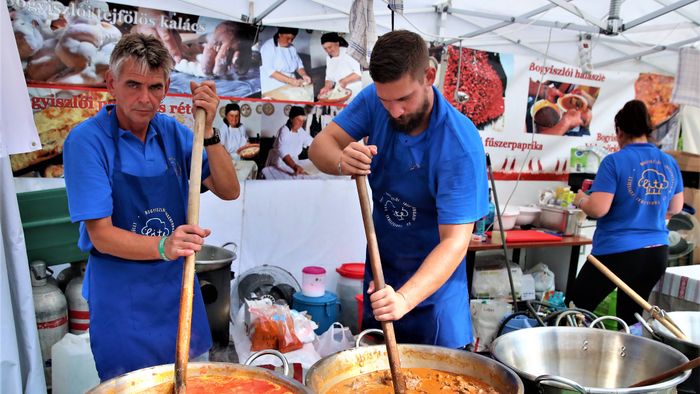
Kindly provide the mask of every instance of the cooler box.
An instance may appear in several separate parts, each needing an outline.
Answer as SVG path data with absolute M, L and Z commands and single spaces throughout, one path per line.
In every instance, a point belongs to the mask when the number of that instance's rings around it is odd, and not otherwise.
M 308 297 L 299 292 L 294 293 L 293 298 L 293 308 L 299 312 L 306 311 L 311 317 L 313 321 L 317 323 L 318 327 L 314 332 L 318 335 L 323 334 L 334 322 L 338 321 L 340 303 L 336 295 L 330 292 L 326 291 L 324 295 L 320 297 Z

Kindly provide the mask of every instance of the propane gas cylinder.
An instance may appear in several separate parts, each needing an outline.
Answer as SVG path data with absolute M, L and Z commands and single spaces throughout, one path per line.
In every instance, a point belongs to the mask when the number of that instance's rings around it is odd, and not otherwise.
M 65 292 L 68 305 L 69 327 L 70 332 L 77 335 L 84 333 L 89 329 L 89 310 L 87 301 L 82 294 L 82 287 L 84 278 L 86 263 L 84 262 L 80 264 L 80 275 L 73 278 L 67 286 Z
M 66 288 L 70 281 L 75 277 L 80 275 L 80 262 L 71 262 L 69 267 L 65 268 L 56 275 L 57 285 L 61 291 L 65 293 Z
M 47 282 L 48 276 L 46 263 L 42 261 L 35 261 L 30 264 L 30 269 L 33 299 L 39 339 L 43 362 L 47 388 L 51 388 L 51 348 L 56 343 L 68 332 L 67 302 L 60 290 L 55 286 Z

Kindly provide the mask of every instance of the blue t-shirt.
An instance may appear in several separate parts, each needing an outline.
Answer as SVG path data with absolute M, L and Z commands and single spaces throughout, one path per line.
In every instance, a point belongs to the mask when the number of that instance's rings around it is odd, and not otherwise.
M 388 113 L 377 96 L 375 85 L 369 85 L 333 120 L 356 141 L 368 136 L 368 143 L 377 146 L 377 155 L 373 156 L 369 178 L 374 206 L 373 217 L 386 284 L 398 289 L 418 270 L 427 256 L 440 243 L 439 224 L 471 224 L 488 213 L 488 193 L 484 150 L 478 132 L 470 120 L 451 106 L 437 90 L 433 89 L 435 99 L 427 129 L 418 135 L 410 136 L 393 129 Z M 404 343 L 418 343 L 455 348 L 471 343 L 472 337 L 465 259 L 460 264 L 441 287 L 394 324 L 397 341 Z M 363 311 L 365 325 L 369 327 L 379 325 L 371 316 L 371 309 L 366 296 Z M 372 274 L 367 263 L 365 275 L 365 291 Z
M 603 192 L 615 194 L 608 213 L 597 220 L 597 226 L 593 239 L 593 254 L 601 255 L 628 251 L 650 246 L 668 244 L 668 231 L 665 225 L 665 216 L 672 197 L 684 190 L 680 170 L 674 159 L 651 144 L 645 143 L 627 144 L 621 151 L 605 156 L 601 164 L 590 192 Z
M 399 142 L 409 148 L 413 161 L 417 164 L 427 165 L 429 187 L 435 199 L 439 224 L 462 224 L 475 222 L 488 213 L 488 188 L 483 145 L 478 132 L 472 121 L 458 111 L 444 99 L 437 89 L 433 88 L 435 98 L 428 129 L 416 136 L 399 133 L 391 129 L 388 113 L 377 96 L 376 88 L 373 83 L 361 91 L 348 108 L 338 114 L 333 120 L 356 141 L 369 136 L 368 144 L 377 146 L 379 156 L 388 151 L 388 145 L 391 141 L 389 134 L 398 133 Z M 369 174 L 369 180 L 372 181 L 373 174 Z M 377 161 L 373 159 L 373 167 Z
M 120 186 L 112 184 L 112 173 L 114 166 L 115 147 L 111 132 L 99 127 L 94 117 L 81 122 L 70 132 L 64 144 L 63 158 L 65 169 L 65 178 L 71 222 L 80 222 L 80 237 L 78 243 L 79 248 L 85 252 L 93 248 L 84 224 L 85 220 L 97 219 L 111 216 L 113 211 L 112 188 Z M 119 145 L 123 172 L 138 176 L 153 176 L 163 173 L 169 165 L 174 166 L 176 172 L 189 180 L 190 163 L 193 140 L 193 132 L 173 118 L 162 114 L 157 114 L 150 123 L 144 143 L 129 131 L 119 129 Z M 174 157 L 166 157 L 156 137 L 156 133 L 161 133 L 166 150 L 172 152 L 178 145 L 183 150 L 185 162 L 177 163 Z M 202 175 L 202 179 L 206 179 L 210 173 L 206 153 L 204 151 Z

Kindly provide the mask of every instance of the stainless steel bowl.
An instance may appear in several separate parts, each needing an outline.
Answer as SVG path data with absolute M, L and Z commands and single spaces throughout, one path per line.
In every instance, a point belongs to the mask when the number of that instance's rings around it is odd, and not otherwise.
M 558 393 L 571 392 L 573 385 L 555 381 L 558 376 L 577 383 L 581 386 L 574 391 L 589 393 L 672 393 L 673 388 L 688 378 L 690 371 L 686 371 L 658 384 L 634 388 L 627 388 L 632 384 L 655 376 L 688 361 L 687 357 L 675 349 L 656 341 L 623 333 L 598 329 L 574 327 L 539 327 L 514 331 L 497 338 L 492 345 L 492 354 L 496 359 L 517 372 L 530 387 L 537 387 L 536 380 L 543 375 L 553 375 L 555 380 L 548 379 L 540 384 L 545 393 Z

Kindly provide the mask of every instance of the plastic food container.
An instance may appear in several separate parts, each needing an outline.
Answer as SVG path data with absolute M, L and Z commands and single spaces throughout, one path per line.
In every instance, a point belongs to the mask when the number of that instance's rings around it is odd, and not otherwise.
M 345 263 L 335 270 L 341 276 L 338 278 L 336 291 L 340 301 L 341 307 L 341 313 L 340 322 L 345 326 L 349 327 L 353 334 L 359 333 L 359 326 L 357 323 L 357 315 L 358 311 L 355 296 L 362 293 L 365 265 L 364 263 Z
M 302 269 L 302 294 L 308 297 L 320 297 L 325 295 L 325 279 L 326 271 L 323 267 L 313 266 L 307 266 Z
M 500 212 L 503 226 L 503 230 L 510 230 L 515 226 L 517 218 L 520 212 L 517 208 L 508 208 Z M 494 217 L 494 223 L 493 230 L 500 230 L 498 219 L 497 217 Z
M 579 225 L 579 219 L 577 216 L 583 212 L 579 209 L 569 209 L 553 206 L 545 206 L 541 208 L 541 212 L 539 216 L 539 226 L 548 229 L 558 232 L 565 236 L 570 236 L 577 233 Z
M 537 207 L 525 206 L 519 207 L 519 213 L 516 219 L 515 225 L 519 226 L 528 225 L 532 224 L 538 217 L 541 211 L 541 209 Z

